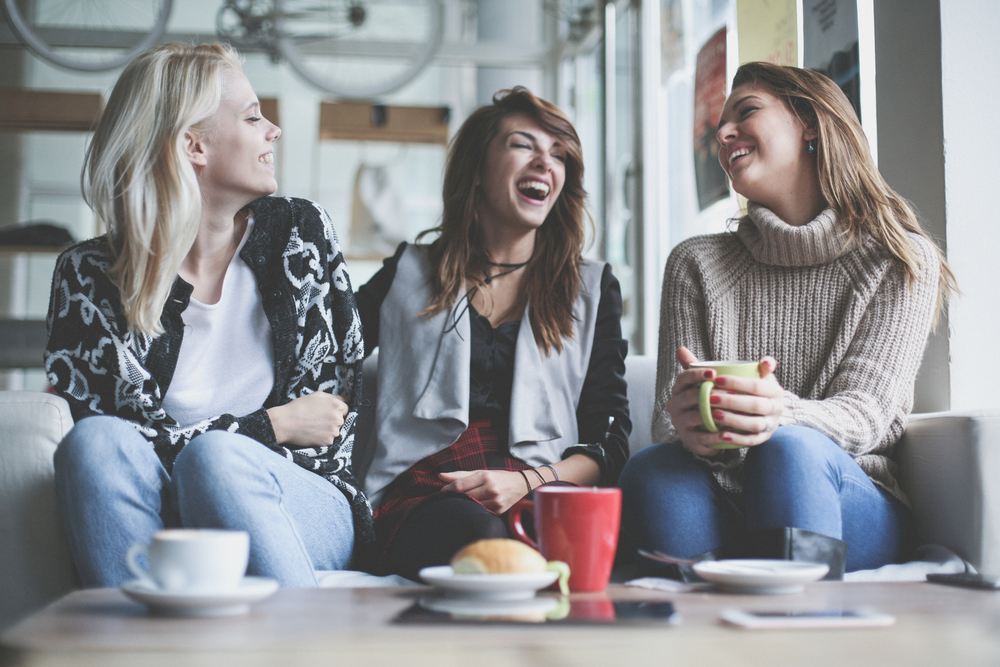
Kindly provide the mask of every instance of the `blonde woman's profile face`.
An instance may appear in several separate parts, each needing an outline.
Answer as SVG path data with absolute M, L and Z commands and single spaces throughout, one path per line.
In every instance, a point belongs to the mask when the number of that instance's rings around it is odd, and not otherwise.
M 204 201 L 222 204 L 231 204 L 240 208 L 257 198 L 274 193 L 277 189 L 274 165 L 274 143 L 280 134 L 280 128 L 263 117 L 258 99 L 245 75 L 239 71 L 224 71 L 220 106 L 207 124 L 207 130 L 197 140 L 195 149 L 200 153 L 198 160 L 194 160 Z

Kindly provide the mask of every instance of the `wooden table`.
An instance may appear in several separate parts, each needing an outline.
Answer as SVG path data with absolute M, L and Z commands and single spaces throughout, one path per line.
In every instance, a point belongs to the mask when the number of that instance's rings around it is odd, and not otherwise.
M 115 589 L 76 591 L 3 634 L 3 664 L 45 667 L 103 665 L 287 666 L 336 665 L 340 667 L 493 667 L 591 665 L 606 667 L 753 665 L 779 666 L 932 665 L 1000 665 L 1000 593 L 961 589 L 926 583 L 854 583 L 818 582 L 799 594 L 768 596 L 731 595 L 712 591 L 668 593 L 612 585 L 606 594 L 576 595 L 574 600 L 671 600 L 681 615 L 681 624 L 637 627 L 620 626 L 496 625 L 405 625 L 392 621 L 427 589 L 401 588 L 345 589 L 282 589 L 241 617 L 198 619 L 152 617 Z M 865 606 L 896 615 L 897 623 L 891 628 L 775 631 L 741 630 L 718 622 L 719 609 L 732 606 L 762 610 Z

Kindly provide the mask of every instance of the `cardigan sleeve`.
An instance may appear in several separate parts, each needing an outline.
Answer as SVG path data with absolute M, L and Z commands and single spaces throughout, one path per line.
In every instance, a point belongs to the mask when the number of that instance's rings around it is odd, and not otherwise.
M 864 308 L 858 327 L 824 397 L 817 400 L 807 400 L 785 390 L 782 423 L 809 426 L 827 435 L 854 457 L 872 453 L 901 437 L 908 414 L 912 408 L 914 384 L 934 315 L 941 264 L 930 242 L 920 237 L 911 236 L 923 264 L 923 271 L 914 282 L 908 281 L 901 266 L 892 259 L 871 299 L 854 304 L 853 308 Z
M 577 410 L 578 433 L 581 445 L 568 448 L 563 452 L 563 458 L 579 453 L 595 458 L 601 469 L 601 485 L 615 485 L 629 455 L 628 439 L 632 426 L 629 415 L 626 383 L 624 375 L 628 343 L 622 338 L 620 322 L 622 311 L 622 300 L 619 283 L 612 273 L 610 265 L 605 265 L 601 280 L 601 296 L 599 302 L 591 355 Z M 609 417 L 615 420 L 608 429 Z

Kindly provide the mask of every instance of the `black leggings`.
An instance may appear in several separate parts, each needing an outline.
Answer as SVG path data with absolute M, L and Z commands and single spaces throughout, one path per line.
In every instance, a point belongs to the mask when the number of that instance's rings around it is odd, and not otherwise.
M 495 514 L 470 498 L 453 495 L 445 495 L 425 502 L 416 508 L 402 524 L 385 554 L 385 565 L 389 571 L 419 582 L 419 570 L 424 567 L 448 564 L 455 553 L 464 546 L 480 539 L 510 537 L 505 519 Z

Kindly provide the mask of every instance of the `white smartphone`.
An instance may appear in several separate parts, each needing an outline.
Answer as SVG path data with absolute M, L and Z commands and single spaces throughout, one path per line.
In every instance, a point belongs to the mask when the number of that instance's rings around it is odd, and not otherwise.
M 890 615 L 866 609 L 825 609 L 803 610 L 753 611 L 729 608 L 720 611 L 720 618 L 727 623 L 743 628 L 756 629 L 804 629 L 827 628 L 883 627 L 894 625 L 896 618 Z

